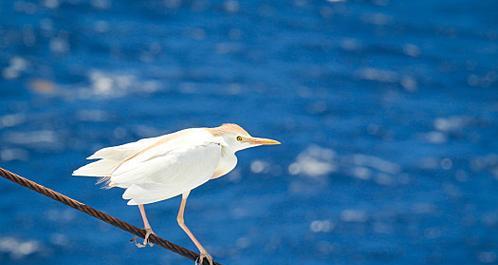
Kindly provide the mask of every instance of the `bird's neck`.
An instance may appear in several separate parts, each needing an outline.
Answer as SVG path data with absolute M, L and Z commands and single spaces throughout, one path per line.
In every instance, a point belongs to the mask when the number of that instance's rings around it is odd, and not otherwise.
M 225 175 L 234 169 L 237 163 L 237 158 L 234 151 L 228 146 L 224 145 L 222 145 L 221 157 L 214 174 L 213 173 L 212 179 L 218 178 L 223 176 Z

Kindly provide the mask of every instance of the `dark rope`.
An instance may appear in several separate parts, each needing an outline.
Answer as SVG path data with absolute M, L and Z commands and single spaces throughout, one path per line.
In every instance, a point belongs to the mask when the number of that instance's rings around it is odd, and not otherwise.
M 144 238 L 146 231 L 120 220 L 101 211 L 95 209 L 69 197 L 60 193 L 45 187 L 35 182 L 20 176 L 0 167 L 0 175 L 5 178 L 15 183 L 28 188 L 71 207 L 119 228 L 137 236 Z M 153 234 L 149 236 L 149 241 L 178 254 L 195 261 L 199 258 L 199 254 L 168 241 Z M 207 260 L 204 260 L 203 265 L 208 265 Z M 215 265 L 221 265 L 220 263 L 214 262 Z

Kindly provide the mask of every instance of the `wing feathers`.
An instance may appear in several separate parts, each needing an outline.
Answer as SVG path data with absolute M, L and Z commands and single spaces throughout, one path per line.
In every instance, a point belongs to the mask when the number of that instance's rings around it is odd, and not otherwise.
M 158 137 L 145 138 L 138 141 L 121 145 L 109 147 L 104 148 L 97 151 L 90 156 L 86 158 L 90 160 L 95 159 L 101 159 L 106 158 L 116 160 L 123 160 L 133 155 L 148 146 L 159 140 L 160 138 L 165 136 L 160 136 Z
M 178 149 L 171 152 L 164 156 L 159 156 L 145 162 L 122 175 L 111 176 L 111 185 L 115 185 L 126 188 L 123 199 L 130 200 L 128 204 L 132 205 L 139 204 L 146 204 L 170 198 L 176 196 L 193 189 L 208 181 L 213 174 L 221 157 L 221 147 L 216 143 L 209 143 L 191 147 Z

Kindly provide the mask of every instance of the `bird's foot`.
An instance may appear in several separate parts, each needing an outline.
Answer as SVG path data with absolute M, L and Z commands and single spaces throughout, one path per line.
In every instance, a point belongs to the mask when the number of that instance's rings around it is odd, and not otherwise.
M 135 243 L 135 245 L 139 248 L 143 248 L 147 246 L 148 245 L 151 247 L 155 246 L 154 245 L 153 243 L 149 241 L 149 236 L 153 234 L 156 235 L 152 229 L 150 228 L 145 228 L 146 232 L 143 243 L 137 242 L 137 237 L 132 238 L 131 241 Z
M 203 251 L 201 251 L 200 255 L 197 260 L 196 258 L 195 265 L 203 265 L 204 259 L 206 259 L 209 263 L 209 265 L 213 265 L 213 260 L 212 256 L 210 256 L 207 252 Z

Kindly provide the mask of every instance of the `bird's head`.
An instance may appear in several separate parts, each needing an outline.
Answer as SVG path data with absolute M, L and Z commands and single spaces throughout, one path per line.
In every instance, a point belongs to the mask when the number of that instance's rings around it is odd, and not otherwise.
M 245 130 L 240 126 L 236 124 L 223 124 L 221 126 L 209 129 L 212 134 L 218 137 L 222 137 L 224 141 L 234 152 L 253 147 L 264 145 L 275 145 L 280 144 L 280 142 L 272 139 L 253 137 Z

